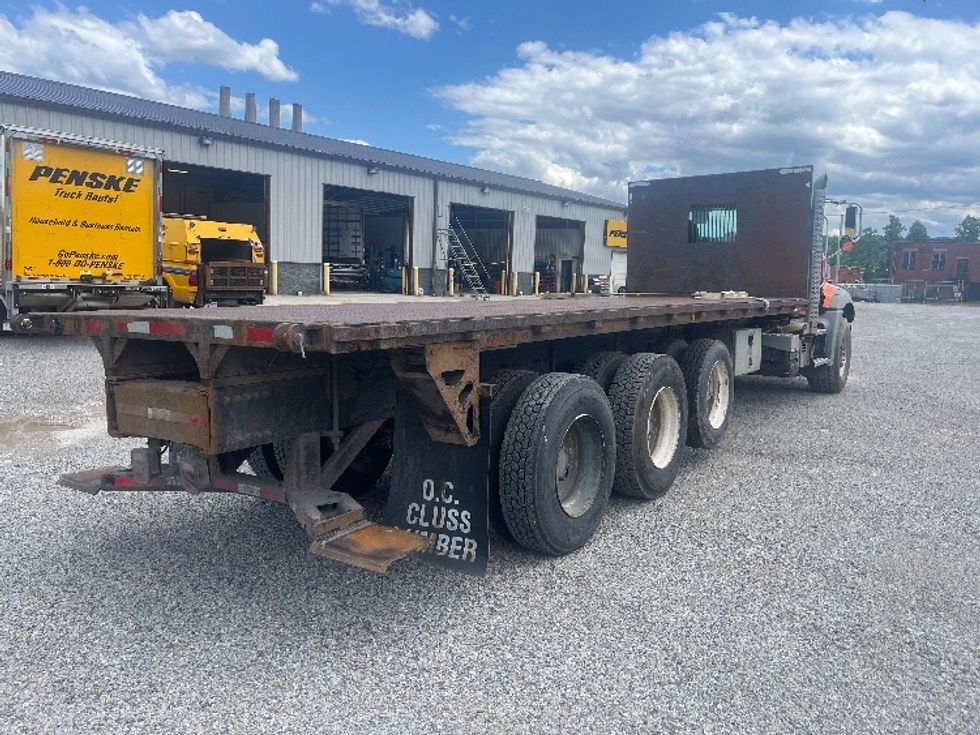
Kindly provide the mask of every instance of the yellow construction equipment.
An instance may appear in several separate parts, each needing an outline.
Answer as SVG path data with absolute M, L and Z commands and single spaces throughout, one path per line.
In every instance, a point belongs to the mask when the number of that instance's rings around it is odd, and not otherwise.
M 212 302 L 221 305 L 262 304 L 268 281 L 268 273 L 265 264 L 265 249 L 254 227 L 250 224 L 219 222 L 191 216 L 164 215 L 163 264 L 164 278 L 171 290 L 173 303 L 182 305 L 203 306 Z

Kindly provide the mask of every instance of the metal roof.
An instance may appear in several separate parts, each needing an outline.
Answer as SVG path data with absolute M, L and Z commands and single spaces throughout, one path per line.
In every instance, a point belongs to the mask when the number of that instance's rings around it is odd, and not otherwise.
M 140 121 L 155 126 L 175 127 L 199 134 L 231 138 L 260 145 L 287 148 L 299 153 L 353 161 L 357 163 L 387 167 L 444 179 L 460 181 L 614 209 L 625 210 L 625 204 L 525 178 L 344 141 L 214 114 L 136 97 L 61 82 L 0 71 L 0 99 L 85 112 L 96 115 Z

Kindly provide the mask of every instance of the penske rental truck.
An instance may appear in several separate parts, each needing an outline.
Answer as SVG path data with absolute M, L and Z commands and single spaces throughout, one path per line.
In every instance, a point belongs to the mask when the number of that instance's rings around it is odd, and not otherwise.
M 142 437 L 128 467 L 103 467 L 63 476 L 62 484 L 94 494 L 109 491 L 170 491 L 238 493 L 287 506 L 309 534 L 311 553 L 379 572 L 410 553 L 462 572 L 485 572 L 492 526 L 500 537 L 544 555 L 568 554 L 588 543 L 598 528 L 611 493 L 648 501 L 690 483 L 680 465 L 687 446 L 710 450 L 723 442 L 732 423 L 737 376 L 759 374 L 807 380 L 815 393 L 839 394 L 849 378 L 854 308 L 848 295 L 823 279 L 825 185 L 808 167 L 636 182 L 629 189 L 627 294 L 506 297 L 464 303 L 451 299 L 402 302 L 20 315 L 11 321 L 15 332 L 87 336 L 99 347 L 105 368 L 108 430 L 113 437 Z M 358 500 L 390 465 L 390 487 L 379 515 L 369 518 Z
M 14 315 L 39 311 L 68 312 L 84 309 L 137 308 L 167 302 L 167 288 L 162 279 L 160 240 L 161 153 L 118 143 L 58 133 L 0 126 L 0 168 L 5 172 L 0 184 L 0 255 L 0 325 Z

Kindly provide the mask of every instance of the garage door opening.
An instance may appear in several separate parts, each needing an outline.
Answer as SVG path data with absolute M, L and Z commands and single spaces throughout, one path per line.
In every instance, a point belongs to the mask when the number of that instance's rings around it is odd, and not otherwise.
M 541 293 L 570 292 L 576 284 L 576 280 L 582 273 L 585 242 L 585 222 L 555 217 L 537 216 L 536 221 L 535 252 L 534 271 L 539 274 Z
M 380 292 L 399 292 L 402 287 L 402 265 L 410 265 L 412 229 L 412 198 L 403 196 L 325 184 L 324 191 L 322 256 L 323 262 L 331 265 L 331 288 Z
M 203 217 L 213 221 L 250 224 L 254 227 L 264 245 L 267 261 L 271 248 L 269 237 L 269 180 L 268 176 L 198 166 L 167 161 L 164 165 L 163 184 L 163 211 L 168 214 Z
M 501 293 L 501 282 L 508 283 L 512 251 L 513 231 L 513 212 L 509 211 L 457 204 L 450 204 L 450 224 L 474 265 L 486 291 L 490 293 Z M 459 264 L 449 263 L 449 267 L 454 267 L 457 287 L 462 292 L 469 290 L 461 276 Z

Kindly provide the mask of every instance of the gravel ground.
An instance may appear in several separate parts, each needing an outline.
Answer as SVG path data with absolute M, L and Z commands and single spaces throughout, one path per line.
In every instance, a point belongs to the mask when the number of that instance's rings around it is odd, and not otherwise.
M 382 578 L 306 555 L 305 537 L 286 509 L 241 497 L 124 495 L 89 497 L 55 487 L 58 473 L 125 460 L 128 445 L 102 436 L 100 362 L 85 341 L 0 338 L 0 559 L 0 729 L 6 732 L 318 732 L 535 733 L 671 731 L 976 732 L 980 729 L 980 389 L 980 308 L 859 304 L 851 382 L 842 396 L 812 395 L 804 383 L 752 377 L 739 381 L 734 430 L 718 450 L 691 452 L 671 493 L 651 504 L 615 500 L 590 546 L 564 559 L 545 559 L 497 543 L 486 579 L 459 576 L 409 561 Z

